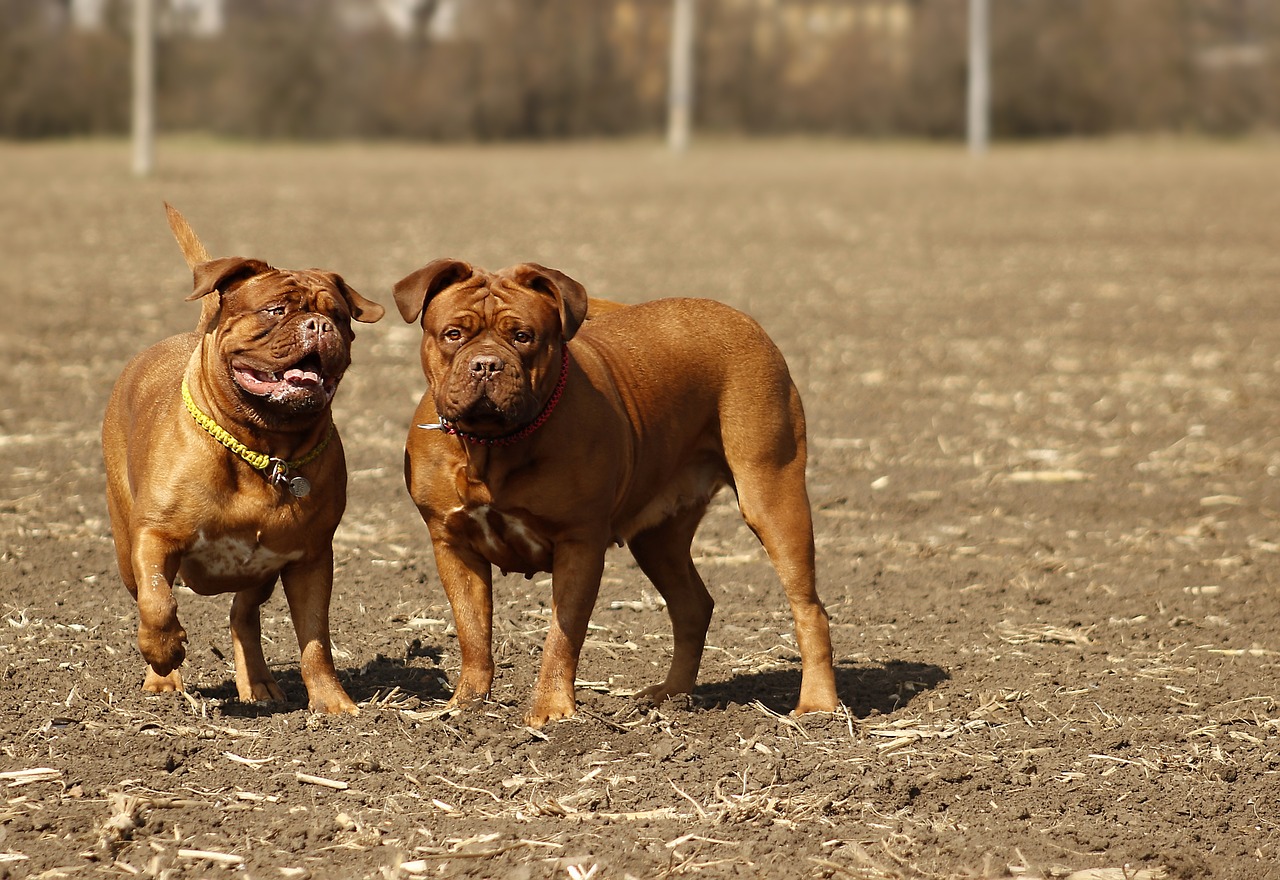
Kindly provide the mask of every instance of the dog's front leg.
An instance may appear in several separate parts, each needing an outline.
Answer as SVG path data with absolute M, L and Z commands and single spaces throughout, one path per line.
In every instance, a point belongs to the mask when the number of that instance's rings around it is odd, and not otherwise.
M 604 545 L 576 541 L 557 543 L 554 552 L 552 591 L 552 618 L 544 648 L 541 668 L 533 697 L 532 705 L 525 717 L 527 725 L 537 728 L 548 722 L 573 716 L 576 709 L 574 686 L 577 668 L 589 621 L 599 590 L 605 555 Z
M 316 712 L 334 714 L 358 714 L 358 708 L 345 691 L 338 679 L 332 656 L 329 611 L 332 590 L 333 560 L 331 544 L 326 543 L 325 550 L 312 559 L 292 564 L 283 570 L 281 578 L 300 650 L 300 672 L 309 695 L 309 708 Z
M 492 567 L 485 559 L 452 543 L 448 539 L 433 537 L 433 547 L 438 573 L 453 613 L 461 658 L 461 667 L 458 680 L 448 706 L 464 706 L 489 695 L 495 671 L 492 650 Z
M 187 633 L 178 620 L 177 605 L 172 590 L 180 559 L 180 549 L 170 541 L 151 529 L 145 528 L 139 531 L 134 541 L 131 561 L 137 591 L 135 596 L 139 612 L 138 645 L 148 667 L 143 687 L 146 692 L 159 693 L 184 690 L 178 667 L 184 662 Z

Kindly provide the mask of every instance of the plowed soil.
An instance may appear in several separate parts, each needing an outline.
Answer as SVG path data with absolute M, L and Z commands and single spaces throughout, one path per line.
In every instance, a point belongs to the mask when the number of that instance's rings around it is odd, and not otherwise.
M 1280 876 L 1280 382 L 1280 156 L 1274 143 L 1137 142 L 1001 148 L 977 162 L 955 148 L 824 143 L 702 144 L 678 160 L 651 144 L 463 148 L 246 146 L 162 142 L 155 176 L 133 180 L 123 143 L 0 147 L 0 877 L 507 878 L 808 877 L 1255 878 Z M 414 330 L 394 315 L 361 330 L 335 412 L 348 454 L 351 500 L 338 539 L 333 617 L 339 672 L 362 714 L 337 719 L 308 713 L 283 596 L 265 606 L 266 653 L 290 702 L 250 706 L 235 699 L 225 598 L 178 594 L 189 645 L 186 695 L 144 695 L 134 607 L 115 570 L 97 435 L 109 385 L 133 352 L 196 323 L 188 273 L 164 223 L 163 199 L 180 207 L 214 253 L 337 270 L 359 291 L 390 306 L 393 282 L 434 257 L 453 256 L 494 268 L 530 259 L 568 272 L 596 295 L 632 302 L 673 294 L 716 297 L 756 316 L 785 351 L 808 410 L 820 589 L 832 615 L 841 712 L 790 719 L 800 674 L 781 587 L 729 495 L 716 500 L 694 546 L 718 605 L 697 693 L 651 709 L 630 696 L 663 675 L 672 643 L 664 607 L 624 550 L 612 552 L 579 675 L 580 717 L 533 732 L 520 724 L 548 622 L 549 582 L 508 577 L 495 584 L 498 676 L 491 702 L 461 714 L 442 712 L 459 664 L 449 611 L 400 469 L 411 412 L 424 387 Z

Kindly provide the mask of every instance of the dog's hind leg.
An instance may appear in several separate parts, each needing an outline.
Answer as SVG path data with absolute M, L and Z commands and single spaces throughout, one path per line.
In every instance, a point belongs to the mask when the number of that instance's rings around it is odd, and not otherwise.
M 230 626 L 233 645 L 236 685 L 239 699 L 247 702 L 265 700 L 284 700 L 285 696 L 269 670 L 262 649 L 260 607 L 272 594 L 275 582 L 274 578 L 260 587 L 235 592 L 230 611 Z
M 674 635 L 674 652 L 669 670 L 664 683 L 643 689 L 636 696 L 658 703 L 675 694 L 691 693 L 695 683 L 713 611 L 714 602 L 692 561 L 690 549 L 694 535 L 706 509 L 704 504 L 681 511 L 668 520 L 633 537 L 627 544 L 639 566 L 665 600 Z
M 781 409 L 772 420 L 740 420 L 723 424 L 725 446 L 743 518 L 762 543 L 780 579 L 792 611 L 802 664 L 802 681 L 795 714 L 819 711 L 834 711 L 838 704 L 833 668 L 828 615 L 817 594 L 812 516 L 805 480 L 806 452 L 803 417 L 797 393 L 791 388 L 790 405 Z M 772 421 L 773 430 L 759 430 Z

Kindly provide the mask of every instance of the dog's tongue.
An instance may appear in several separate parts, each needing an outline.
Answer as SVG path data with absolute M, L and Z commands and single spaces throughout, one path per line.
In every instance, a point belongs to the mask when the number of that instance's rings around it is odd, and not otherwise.
M 308 390 L 323 387 L 324 381 L 317 369 L 301 366 L 291 367 L 281 372 L 268 372 L 245 366 L 236 367 L 237 380 L 243 388 L 251 393 L 263 396 L 286 394 L 291 390 Z
M 296 386 L 313 386 L 321 384 L 321 377 L 316 371 L 294 367 L 286 371 L 284 375 L 284 379 L 289 385 Z

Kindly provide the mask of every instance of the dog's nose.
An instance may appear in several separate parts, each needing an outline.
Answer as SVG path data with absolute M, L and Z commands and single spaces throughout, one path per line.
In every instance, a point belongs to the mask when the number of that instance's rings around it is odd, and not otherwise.
M 311 316 L 306 319 L 302 325 L 304 332 L 313 333 L 319 335 L 323 335 L 332 332 L 334 325 L 322 316 Z
M 504 363 L 501 358 L 494 355 L 477 355 L 470 361 L 470 371 L 473 377 L 482 381 L 489 379 L 504 369 Z

